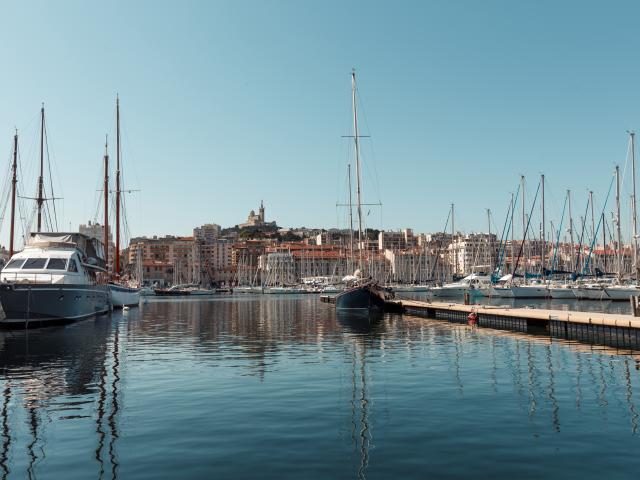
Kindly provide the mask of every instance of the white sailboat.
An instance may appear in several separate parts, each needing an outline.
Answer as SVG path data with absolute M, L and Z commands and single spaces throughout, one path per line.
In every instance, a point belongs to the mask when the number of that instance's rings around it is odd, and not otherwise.
M 122 308 L 126 306 L 138 306 L 140 299 L 140 288 L 131 281 L 125 283 L 120 276 L 120 216 L 121 202 L 120 165 L 121 150 L 120 141 L 120 120 L 119 97 L 116 100 L 116 150 L 117 154 L 116 173 L 116 203 L 115 249 L 114 268 L 114 281 L 109 283 L 109 289 L 111 293 L 112 303 L 114 308 Z M 105 242 L 108 242 L 108 156 L 105 151 L 105 191 L 104 195 L 105 209 Z

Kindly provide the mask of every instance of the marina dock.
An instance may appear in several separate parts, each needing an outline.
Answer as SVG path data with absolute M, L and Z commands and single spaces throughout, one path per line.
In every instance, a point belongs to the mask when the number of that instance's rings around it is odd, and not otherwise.
M 542 309 L 521 307 L 478 305 L 466 305 L 461 303 L 420 301 L 404 299 L 396 299 L 387 302 L 389 311 L 422 317 L 497 329 L 514 331 L 591 344 L 603 345 L 621 349 L 640 350 L 640 318 L 630 315 L 593 312 Z M 322 296 L 321 301 L 332 304 L 332 297 Z

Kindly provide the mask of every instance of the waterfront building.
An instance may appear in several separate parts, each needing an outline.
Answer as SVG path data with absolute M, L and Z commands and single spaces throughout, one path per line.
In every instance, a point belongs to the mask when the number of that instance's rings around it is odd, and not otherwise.
M 415 284 L 422 283 L 432 280 L 435 271 L 437 254 L 425 248 L 415 247 L 416 248 L 405 250 L 398 250 L 386 249 L 384 252 L 385 257 L 388 261 L 391 272 L 391 283 Z
M 196 242 L 196 248 L 198 253 L 194 260 L 195 264 L 194 269 L 200 273 L 199 278 L 195 278 L 193 282 L 205 285 L 212 284 L 231 284 L 235 275 L 235 269 L 232 262 L 232 256 L 233 244 L 225 240 L 218 240 L 208 243 L 204 243 Z
M 193 229 L 193 236 L 195 240 L 204 244 L 214 243 L 221 235 L 221 229 L 220 225 L 215 224 L 211 223 L 200 226 Z
M 388 249 L 391 250 L 401 250 L 414 247 L 418 245 L 418 239 L 413 234 L 412 229 L 408 228 L 399 231 L 380 231 L 378 235 L 378 242 L 377 249 L 383 251 Z
M 447 249 L 449 262 L 453 267 L 454 274 L 466 275 L 476 272 L 481 272 L 490 273 L 493 269 L 497 259 L 498 249 L 497 236 L 494 234 L 476 233 L 478 234 L 457 235 Z
M 334 245 L 348 247 L 352 237 L 354 240 L 354 245 L 357 238 L 357 232 L 352 232 L 348 229 L 330 229 L 321 232 L 316 235 L 315 240 L 316 245 Z

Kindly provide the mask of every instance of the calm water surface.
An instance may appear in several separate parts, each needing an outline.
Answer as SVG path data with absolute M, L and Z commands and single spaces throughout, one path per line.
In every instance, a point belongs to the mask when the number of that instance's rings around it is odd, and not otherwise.
M 370 327 L 363 327 L 352 317 L 336 316 L 334 309 L 314 296 L 276 297 L 251 295 L 203 300 L 153 300 L 134 310 L 62 327 L 0 333 L 0 478 L 78 479 L 273 478 L 636 478 L 640 463 L 640 367 L 634 357 L 583 345 L 409 317 L 386 315 Z

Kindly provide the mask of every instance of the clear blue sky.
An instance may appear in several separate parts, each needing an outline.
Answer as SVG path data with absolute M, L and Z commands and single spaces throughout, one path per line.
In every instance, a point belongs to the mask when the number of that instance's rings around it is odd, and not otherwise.
M 363 111 L 364 152 L 368 165 L 365 180 L 366 200 L 383 202 L 382 213 L 372 212 L 369 226 L 434 231 L 442 228 L 451 201 L 457 205 L 457 226 L 465 230 L 486 230 L 486 208 L 492 208 L 500 225 L 520 174 L 528 175 L 530 196 L 541 171 L 548 177 L 549 217 L 559 217 L 565 188 L 575 191 L 576 210 L 582 210 L 589 187 L 595 191 L 597 205 L 603 203 L 615 162 L 624 164 L 627 147 L 626 129 L 640 129 L 640 37 L 637 32 L 640 6 L 637 2 L 549 1 L 424 1 L 388 2 L 355 1 L 48 2 L 3 2 L 0 35 L 0 150 L 4 173 L 9 160 L 14 126 L 20 130 L 25 176 L 34 174 L 37 110 L 45 102 L 57 183 L 61 189 L 65 228 L 94 218 L 104 135 L 114 131 L 114 101 L 117 92 L 121 97 L 127 187 L 142 190 L 129 197 L 129 221 L 132 235 L 189 234 L 193 226 L 213 222 L 226 226 L 238 224 L 264 198 L 268 220 L 276 219 L 281 226 L 333 227 L 337 224 L 336 201 L 345 197 L 345 168 L 352 153 L 343 135 L 351 134 L 350 70 L 356 68 Z M 36 178 L 22 178 L 27 194 L 34 194 Z M 7 221 L 0 236 L 6 245 Z

